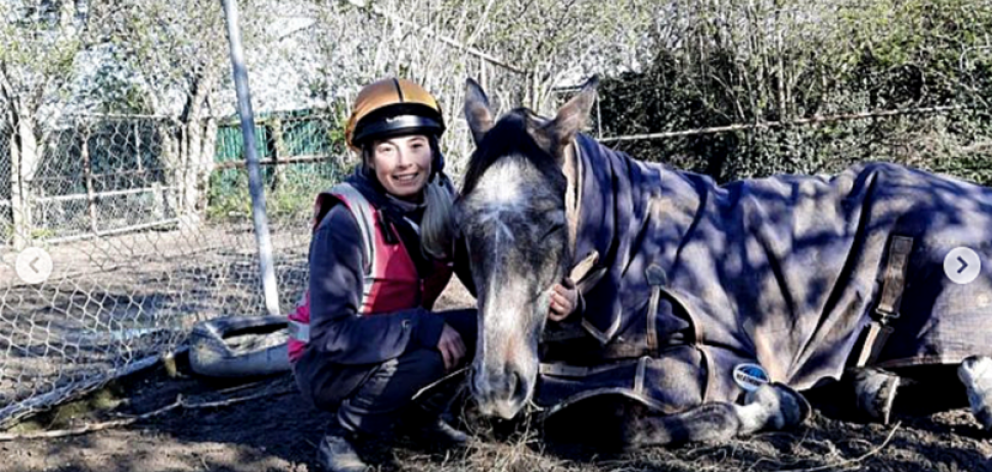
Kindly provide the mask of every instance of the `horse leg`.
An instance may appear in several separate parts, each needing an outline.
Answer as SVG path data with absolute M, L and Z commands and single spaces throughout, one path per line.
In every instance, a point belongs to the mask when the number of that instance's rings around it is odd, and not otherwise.
M 629 415 L 625 431 L 625 445 L 634 448 L 647 446 L 676 445 L 692 441 L 705 442 L 720 442 L 732 439 L 740 428 L 740 421 L 733 404 L 728 403 L 707 403 L 677 414 L 665 415 L 650 412 L 642 415 Z
M 974 356 L 964 359 L 958 369 L 958 376 L 966 388 L 970 405 L 974 416 L 986 431 L 992 431 L 992 358 L 985 356 Z
M 846 371 L 845 376 L 854 393 L 856 410 L 874 420 L 888 425 L 897 390 L 902 382 L 901 377 L 893 373 L 875 368 L 856 368 Z
M 778 430 L 801 424 L 810 414 L 810 407 L 801 394 L 780 384 L 762 386 L 749 395 L 744 405 L 722 402 L 707 403 L 678 414 L 668 415 L 648 415 L 631 418 L 627 432 L 627 443 L 634 447 L 678 444 L 688 442 L 718 442 L 768 429 Z
M 782 384 L 767 384 L 748 394 L 745 405 L 734 405 L 741 423 L 738 435 L 749 435 L 764 430 L 781 430 L 799 425 L 809 417 L 811 408 L 806 399 L 798 392 Z

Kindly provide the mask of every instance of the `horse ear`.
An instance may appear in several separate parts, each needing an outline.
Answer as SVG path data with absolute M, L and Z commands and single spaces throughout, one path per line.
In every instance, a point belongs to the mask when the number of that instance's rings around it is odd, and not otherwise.
M 493 126 L 493 117 L 487 96 L 478 83 L 470 77 L 466 82 L 466 88 L 464 110 L 465 116 L 472 133 L 474 140 L 477 146 L 481 142 L 485 135 Z
M 548 124 L 553 135 L 559 146 L 563 147 L 572 141 L 575 137 L 588 123 L 592 107 L 596 100 L 599 81 L 598 76 L 593 76 L 583 85 L 579 93 L 560 108 L 555 119 Z

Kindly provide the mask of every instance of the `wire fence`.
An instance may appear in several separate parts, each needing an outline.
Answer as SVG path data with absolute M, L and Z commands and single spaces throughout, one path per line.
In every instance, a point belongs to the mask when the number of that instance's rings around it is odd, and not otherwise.
M 97 387 L 116 376 L 139 369 L 181 349 L 192 327 L 200 321 L 231 315 L 257 315 L 265 312 L 240 129 L 233 117 L 233 87 L 227 78 L 230 70 L 219 2 L 205 0 L 151 1 L 157 8 L 92 8 L 63 18 L 99 17 L 100 27 L 119 28 L 128 43 L 114 45 L 123 55 L 85 56 L 82 77 L 56 90 L 21 87 L 50 99 L 31 110 L 14 106 L 8 94 L 0 99 L 0 238 L 0 429 L 5 429 L 24 416 Z M 472 46 L 473 34 L 454 34 L 465 22 L 459 11 L 433 10 L 418 2 L 398 16 L 395 0 L 359 7 L 352 2 L 275 2 L 242 0 L 242 17 L 256 110 L 257 144 L 263 172 L 281 310 L 288 312 L 307 283 L 309 220 L 314 196 L 349 173 L 356 160 L 343 145 L 343 122 L 360 85 L 391 74 L 410 77 L 434 93 L 444 108 L 448 129 L 442 141 L 451 175 L 458 181 L 474 145 L 461 111 L 466 76 L 479 80 L 498 113 L 523 104 L 546 112 L 575 89 L 562 89 L 543 101 L 540 82 L 547 80 L 520 65 Z M 698 135 L 714 134 L 795 147 L 798 134 L 792 126 L 779 129 L 744 124 L 723 129 L 683 130 L 657 136 L 642 127 L 608 127 L 597 112 L 593 132 L 639 158 L 661 148 L 655 159 L 680 164 L 679 153 L 699 145 Z M 51 258 L 51 274 L 39 284 L 26 282 L 42 261 L 17 259 L 27 247 L 41 247 Z M 914 120 L 905 116 L 851 117 L 853 131 Z M 875 155 L 874 144 L 854 144 L 845 160 Z M 52 70 L 27 63 L 25 76 L 48 85 L 43 73 Z M 18 27 L 62 28 L 56 22 L 19 19 Z M 833 143 L 828 123 L 802 123 Z M 816 171 L 818 155 L 795 157 Z M 934 113 L 944 117 L 960 112 L 954 107 Z M 988 136 L 965 144 L 986 147 Z M 89 86 L 89 94 L 65 92 Z M 626 139 L 614 130 L 632 130 Z M 657 138 L 666 145 L 644 144 Z M 52 120 L 52 109 L 64 111 Z
M 196 102 L 197 90 L 187 89 L 185 105 L 173 113 L 63 113 L 49 120 L 39 107 L 37 117 L 0 126 L 0 328 L 0 430 L 23 417 L 100 386 L 116 376 L 145 367 L 181 348 L 195 323 L 222 316 L 263 314 L 264 310 L 240 128 L 232 117 L 233 95 L 229 81 L 216 79 L 210 100 Z M 447 43 L 435 35 L 413 45 L 400 36 L 389 36 L 371 63 L 340 64 L 322 76 L 290 83 L 283 78 L 316 73 L 308 63 L 265 63 L 259 40 L 266 9 L 245 9 L 245 31 L 254 31 L 252 79 L 272 84 L 256 95 L 258 149 L 263 171 L 281 309 L 287 313 L 306 285 L 310 211 L 316 193 L 340 180 L 356 163 L 343 145 L 342 123 L 357 86 L 386 75 L 406 75 L 434 92 L 447 110 L 448 130 L 442 143 L 449 158 L 449 170 L 457 176 L 472 144 L 465 124 L 457 112 L 466 76 L 479 77 L 492 92 L 494 104 L 502 109 L 522 102 L 527 86 L 522 75 L 460 46 Z M 310 24 L 290 42 L 310 59 L 320 56 L 332 64 L 347 53 L 337 48 L 342 24 L 363 41 L 379 35 L 383 29 L 411 28 L 397 17 L 344 4 L 300 2 L 305 8 L 290 17 Z M 176 50 L 178 63 L 191 62 L 219 76 L 230 69 L 223 53 L 228 46 L 204 36 L 190 42 L 204 49 Z M 51 273 L 42 282 L 28 283 L 43 260 L 17 260 L 27 248 L 42 248 L 51 259 Z M 220 13 L 218 2 L 186 0 L 174 3 L 186 14 L 217 17 Z M 78 109 L 78 103 L 55 96 L 58 107 Z M 94 93 L 107 101 L 110 91 L 97 88 Z M 177 17 L 179 29 L 192 20 Z M 207 105 L 211 109 L 194 113 L 193 107 Z M 289 99 L 292 94 L 323 98 Z

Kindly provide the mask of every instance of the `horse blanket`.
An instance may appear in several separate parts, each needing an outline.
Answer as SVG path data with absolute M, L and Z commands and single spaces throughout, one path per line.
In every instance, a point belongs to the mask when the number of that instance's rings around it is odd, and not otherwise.
M 575 146 L 576 191 L 574 260 L 596 251 L 605 275 L 584 294 L 585 311 L 560 325 L 549 323 L 542 346 L 541 375 L 534 401 L 554 411 L 580 398 L 607 393 L 625 394 L 665 413 L 679 412 L 705 401 L 738 401 L 745 390 L 733 380 L 735 367 L 758 363 L 772 380 L 802 390 L 840 376 L 879 299 L 890 243 L 896 237 L 911 243 L 898 317 L 891 324 L 894 330 L 873 365 L 891 367 L 958 362 L 972 354 L 992 355 L 992 281 L 987 273 L 992 251 L 992 189 L 892 164 L 868 163 L 854 166 L 834 176 L 777 176 L 719 185 L 709 177 L 636 160 L 580 134 Z M 944 258 L 955 247 L 968 247 L 979 255 L 982 265 L 978 278 L 968 284 L 956 284 L 945 275 Z M 569 330 L 581 332 L 581 336 L 555 336 Z

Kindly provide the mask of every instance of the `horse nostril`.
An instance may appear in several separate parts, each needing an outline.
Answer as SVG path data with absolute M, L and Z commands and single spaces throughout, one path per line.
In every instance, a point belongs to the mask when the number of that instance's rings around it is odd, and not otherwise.
M 509 376 L 510 387 L 507 391 L 511 394 L 512 399 L 519 402 L 523 402 L 527 395 L 527 386 L 524 378 L 518 370 L 513 370 Z
M 513 398 L 516 394 L 518 388 L 519 382 L 519 377 L 515 371 L 511 371 L 509 374 L 504 377 L 506 384 L 504 390 L 505 393 L 509 395 Z

